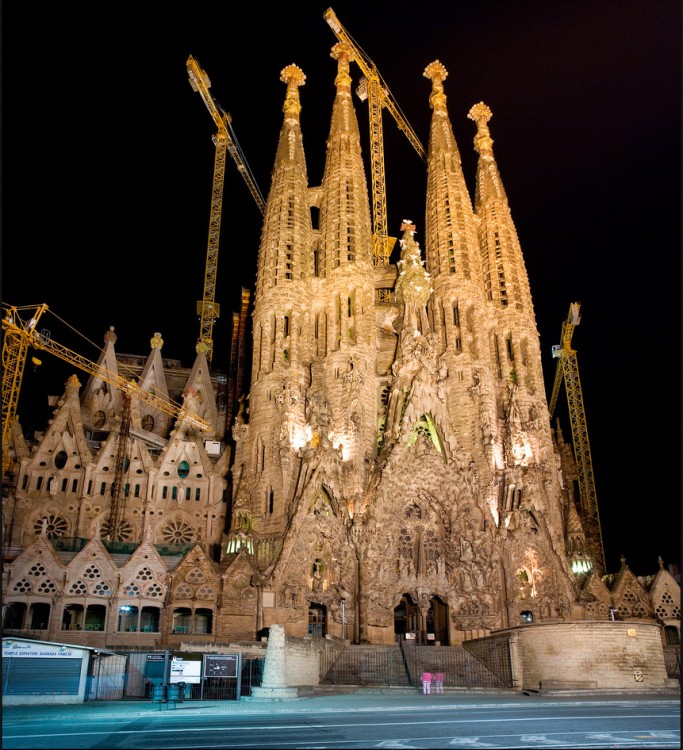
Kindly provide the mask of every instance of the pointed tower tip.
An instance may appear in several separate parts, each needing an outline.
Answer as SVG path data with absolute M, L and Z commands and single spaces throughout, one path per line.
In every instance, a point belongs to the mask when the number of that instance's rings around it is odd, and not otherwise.
M 472 107 L 468 113 L 467 117 L 475 122 L 477 126 L 477 133 L 474 139 L 475 150 L 481 155 L 492 155 L 492 147 L 493 143 L 488 126 L 488 122 L 492 117 L 491 109 L 484 102 L 480 102 Z
M 446 114 L 446 98 L 443 87 L 443 82 L 446 78 L 448 74 L 446 69 L 439 60 L 435 60 L 426 67 L 422 75 L 432 81 L 432 92 L 430 96 L 430 105 L 435 112 Z
M 338 72 L 335 80 L 335 84 L 338 90 L 350 93 L 351 89 L 351 78 L 349 70 L 350 66 L 350 61 L 354 59 L 353 51 L 350 45 L 346 42 L 338 42 L 332 48 L 330 56 L 338 62 Z
M 283 111 L 287 117 L 293 117 L 298 118 L 301 108 L 298 91 L 298 87 L 304 85 L 306 77 L 301 68 L 294 64 L 290 64 L 281 71 L 280 80 L 287 84 L 287 92 Z
M 150 342 L 151 348 L 156 349 L 161 349 L 164 343 L 160 332 L 155 332 Z

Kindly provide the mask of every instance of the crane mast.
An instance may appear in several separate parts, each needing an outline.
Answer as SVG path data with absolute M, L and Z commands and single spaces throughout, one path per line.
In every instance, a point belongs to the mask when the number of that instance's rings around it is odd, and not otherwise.
M 561 344 L 552 347 L 553 357 L 558 359 L 552 393 L 549 405 L 549 417 L 553 416 L 562 382 L 564 382 L 567 396 L 573 443 L 579 478 L 579 489 L 582 521 L 586 524 L 586 531 L 591 543 L 594 567 L 603 573 L 605 569 L 605 558 L 594 478 L 592 460 L 576 352 L 571 346 L 574 329 L 580 322 L 580 303 L 571 303 L 567 318 L 562 324 Z
M 60 344 L 37 330 L 38 321 L 49 308 L 46 304 L 37 306 L 30 319 L 24 322 L 21 316 L 22 308 L 3 304 L 4 314 L 2 320 L 3 339 L 2 360 L 3 369 L 2 380 L 2 408 L 3 430 L 2 437 L 3 459 L 3 472 L 12 466 L 9 451 L 12 427 L 16 419 L 17 406 L 29 347 L 44 350 L 119 389 L 129 396 L 141 399 L 151 406 L 177 419 L 186 419 L 195 427 L 204 431 L 209 430 L 209 424 L 197 415 L 190 412 L 183 407 L 156 394 L 142 389 L 136 384 Z
M 331 7 L 323 14 L 326 21 L 339 41 L 348 44 L 353 53 L 353 58 L 359 67 L 364 77 L 357 91 L 361 99 L 368 98 L 371 175 L 373 210 L 373 256 L 376 265 L 387 264 L 396 239 L 388 236 L 387 223 L 386 190 L 384 163 L 382 109 L 387 109 L 422 159 L 426 159 L 425 151 L 419 139 L 398 106 L 372 60 L 360 50 L 338 19 Z
M 215 300 L 219 245 L 225 174 L 226 153 L 230 154 L 263 215 L 265 202 L 252 174 L 242 156 L 231 126 L 231 116 L 220 109 L 209 91 L 211 84 L 209 77 L 193 57 L 189 56 L 186 64 L 190 83 L 193 90 L 199 92 L 217 128 L 217 132 L 213 137 L 215 152 L 210 218 L 202 302 L 197 302 L 197 309 L 200 319 L 200 332 L 196 348 L 197 352 L 205 352 L 209 365 L 213 355 L 213 327 L 216 319 L 220 318 L 220 306 Z

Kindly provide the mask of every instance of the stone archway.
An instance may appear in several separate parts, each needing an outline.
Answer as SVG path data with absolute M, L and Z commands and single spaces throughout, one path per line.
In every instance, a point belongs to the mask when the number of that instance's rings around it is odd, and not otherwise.
M 413 599 L 409 593 L 404 593 L 399 603 L 394 609 L 394 635 L 395 641 L 399 641 L 407 639 L 415 638 L 418 630 L 418 611 Z

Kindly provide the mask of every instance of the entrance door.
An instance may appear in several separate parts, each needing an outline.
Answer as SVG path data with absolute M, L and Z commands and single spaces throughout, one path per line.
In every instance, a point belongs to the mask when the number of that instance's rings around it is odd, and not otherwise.
M 394 610 L 394 626 L 395 640 L 410 639 L 415 638 L 418 629 L 417 616 L 417 610 L 411 596 L 407 593 L 402 596 L 400 603 Z
M 311 635 L 322 637 L 326 636 L 326 607 L 323 605 L 315 603 L 311 603 L 309 607 L 308 634 Z
M 430 608 L 427 615 L 427 627 L 428 639 L 434 642 L 438 642 L 442 645 L 449 645 L 448 607 L 440 597 L 436 596 L 430 600 Z

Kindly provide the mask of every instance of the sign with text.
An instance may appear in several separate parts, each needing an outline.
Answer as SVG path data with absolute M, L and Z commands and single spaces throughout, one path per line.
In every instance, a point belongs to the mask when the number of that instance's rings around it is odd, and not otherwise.
M 229 655 L 207 655 L 204 655 L 204 677 L 213 677 L 236 678 L 238 670 L 238 662 L 239 654 Z

